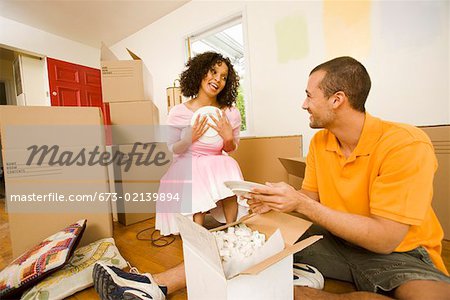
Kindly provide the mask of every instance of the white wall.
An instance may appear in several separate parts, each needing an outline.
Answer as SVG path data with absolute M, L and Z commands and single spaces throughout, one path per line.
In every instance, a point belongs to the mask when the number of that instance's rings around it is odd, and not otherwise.
M 99 56 L 100 54 L 99 49 L 87 46 L 77 42 L 31 27 L 0 16 L 0 45 L 2 44 L 14 48 L 42 55 L 61 60 L 96 68 L 100 68 Z
M 113 46 L 112 50 L 121 58 L 128 59 L 125 47 L 132 49 L 142 58 L 152 74 L 154 102 L 159 106 L 162 123 L 166 120 L 166 89 L 183 69 L 185 58 L 185 37 L 240 11 L 243 11 L 247 21 L 252 99 L 251 108 L 254 136 L 304 134 L 305 154 L 314 131 L 308 128 L 308 115 L 300 109 L 304 96 L 304 91 L 309 72 L 315 65 L 338 55 L 351 55 L 365 64 L 372 78 L 373 86 L 366 107 L 370 113 L 383 118 L 420 125 L 426 125 L 450 123 L 449 92 L 449 15 L 450 10 L 448 1 L 401 2 L 376 1 L 348 2 L 330 10 L 330 1 L 266 2 L 211 2 L 193 1 Z M 299 53 L 291 53 L 289 58 L 289 42 L 282 38 L 289 34 L 292 41 L 300 42 Z M 298 25 L 298 35 L 285 25 L 293 23 Z M 355 5 L 351 10 L 348 5 Z
M 372 113 L 387 119 L 420 125 L 450 124 L 449 103 L 450 96 L 448 87 L 449 79 L 449 25 L 448 1 L 426 1 L 408 2 L 396 1 L 390 2 L 376 1 L 373 8 L 373 39 L 372 52 L 366 60 L 366 65 L 372 77 L 373 88 L 366 107 Z

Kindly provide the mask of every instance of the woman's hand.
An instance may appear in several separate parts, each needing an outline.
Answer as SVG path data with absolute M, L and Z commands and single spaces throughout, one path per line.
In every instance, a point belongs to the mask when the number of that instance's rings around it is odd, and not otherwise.
M 192 133 L 191 135 L 192 139 L 192 143 L 194 143 L 196 141 L 209 129 L 208 118 L 207 116 L 202 116 L 198 115 L 192 127 Z
M 209 126 L 218 132 L 218 133 L 222 138 L 224 141 L 224 145 L 228 142 L 233 141 L 233 130 L 230 123 L 228 119 L 223 111 L 217 111 L 216 116 L 217 114 L 217 119 L 214 115 L 209 115 L 215 124 L 210 124 Z

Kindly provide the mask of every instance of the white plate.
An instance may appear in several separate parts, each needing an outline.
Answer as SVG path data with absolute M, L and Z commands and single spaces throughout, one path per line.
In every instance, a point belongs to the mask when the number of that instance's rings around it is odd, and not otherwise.
M 219 108 L 212 106 L 205 106 L 196 110 L 193 115 L 191 119 L 191 126 L 194 125 L 196 119 L 200 114 L 200 120 L 202 116 L 207 116 L 208 120 L 207 123 L 213 125 L 215 125 L 214 121 L 211 119 L 211 115 L 215 117 L 217 120 L 217 112 L 221 113 L 221 110 Z M 212 144 L 218 142 L 221 138 L 217 131 L 212 128 L 208 128 L 204 134 L 199 138 L 199 141 L 209 144 Z
M 225 186 L 231 190 L 235 195 L 240 196 L 244 195 L 247 193 L 251 192 L 252 187 L 253 188 L 264 188 L 268 186 L 262 184 L 246 181 L 226 181 L 225 183 L 224 181 Z

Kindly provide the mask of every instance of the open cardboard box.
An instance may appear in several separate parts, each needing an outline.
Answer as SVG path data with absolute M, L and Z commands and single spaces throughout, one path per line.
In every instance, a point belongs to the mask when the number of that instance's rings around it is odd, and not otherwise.
M 302 135 L 294 135 L 292 136 L 253 137 L 245 137 L 241 138 L 237 151 L 232 152 L 231 156 L 238 162 L 245 180 L 259 183 L 287 181 L 288 175 L 278 159 L 280 157 L 292 157 L 299 156 L 302 152 Z
M 293 299 L 293 254 L 302 250 L 322 238 L 321 236 L 313 236 L 299 242 L 296 242 L 313 223 L 291 215 L 274 211 L 260 215 L 254 214 L 246 216 L 237 222 L 214 229 L 215 230 L 223 230 L 229 227 L 242 223 L 255 230 L 265 234 L 267 239 L 280 231 L 284 242 L 284 249 L 277 251 L 261 261 L 230 278 L 225 277 L 218 248 L 213 234 L 184 216 L 178 214 L 177 219 L 183 241 L 183 249 L 188 295 L 188 299 L 226 299 L 241 300 L 256 299 L 260 300 L 267 299 L 281 299 L 286 300 Z
M 278 157 L 279 160 L 287 172 L 288 174 L 288 183 L 292 186 L 297 189 L 300 189 L 305 174 L 306 162 L 306 158 L 304 157 Z
M 141 59 L 135 54 L 128 49 L 127 50 L 132 59 L 133 60 L 119 60 L 106 45 L 102 44 L 101 51 L 101 64 L 102 94 L 103 102 L 119 102 L 132 101 L 151 100 L 151 96 L 152 86 L 151 88 L 152 79 L 150 73 Z

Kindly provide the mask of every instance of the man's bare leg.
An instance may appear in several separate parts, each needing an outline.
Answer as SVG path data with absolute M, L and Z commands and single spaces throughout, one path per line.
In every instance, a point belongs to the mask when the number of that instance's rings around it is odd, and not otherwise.
M 324 291 L 306 287 L 295 287 L 294 289 L 295 299 L 307 300 L 310 299 L 319 300 L 323 299 L 350 300 L 364 300 L 366 299 L 383 300 L 392 299 L 387 297 L 373 293 L 365 292 L 355 292 L 343 294 L 333 294 Z M 186 287 L 186 281 L 184 263 L 181 263 L 175 267 L 161 273 L 155 274 L 152 276 L 158 285 L 162 285 L 167 287 L 168 294 L 169 294 Z
M 450 284 L 443 282 L 427 280 L 413 280 L 405 283 L 395 290 L 395 299 L 424 299 L 431 300 L 435 299 L 450 300 Z M 382 300 L 392 299 L 391 298 L 378 294 L 367 292 L 355 292 L 340 294 L 329 293 L 324 291 L 306 287 L 295 287 L 294 289 L 295 299 L 307 300 L 310 299 L 319 300 L 323 299 L 338 300 L 363 300 L 367 299 Z M 186 287 L 186 280 L 184 267 L 184 263 L 182 263 L 164 272 L 153 275 L 153 277 L 158 284 L 166 286 L 169 294 L 178 290 Z
M 185 273 L 184 262 L 172 268 L 160 273 L 152 275 L 154 279 L 158 285 L 162 285 L 167 287 L 168 294 L 174 292 L 178 290 L 186 287 L 186 278 Z
M 355 292 L 339 294 L 335 294 L 307 287 L 300 287 L 298 286 L 294 288 L 294 295 L 295 295 L 294 299 L 299 300 L 307 300 L 311 299 L 316 300 L 320 300 L 324 299 L 331 300 L 373 300 L 371 299 L 378 300 L 387 300 L 393 298 L 386 297 L 378 294 L 367 292 Z
M 450 283 L 440 281 L 424 280 L 411 280 L 403 284 L 396 289 L 395 294 L 395 298 L 400 299 L 423 299 L 432 300 L 437 299 L 442 300 L 446 300 L 450 299 Z

